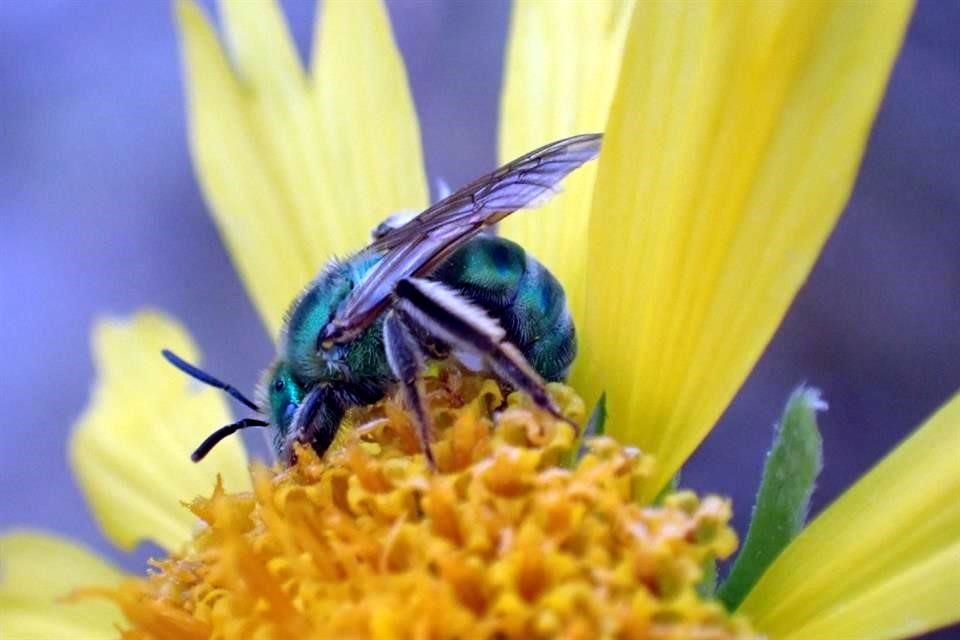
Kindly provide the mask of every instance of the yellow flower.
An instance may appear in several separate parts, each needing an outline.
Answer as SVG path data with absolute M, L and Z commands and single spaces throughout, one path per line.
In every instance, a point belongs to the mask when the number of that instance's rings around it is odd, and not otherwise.
M 566 288 L 583 339 L 572 384 L 592 403 L 605 390 L 610 416 L 608 434 L 636 446 L 657 463 L 633 467 L 635 488 L 609 488 L 609 516 L 626 511 L 649 531 L 667 517 L 689 525 L 707 506 L 715 536 L 668 556 L 686 568 L 651 575 L 679 575 L 679 593 L 690 594 L 700 574 L 688 567 L 708 553 L 729 554 L 722 507 L 678 493 L 660 511 L 643 509 L 710 430 L 759 356 L 810 269 L 848 196 L 874 114 L 909 17 L 909 1 L 878 2 L 728 3 L 570 3 L 519 1 L 515 7 L 508 53 L 500 144 L 504 159 L 569 134 L 602 129 L 606 135 L 599 163 L 572 176 L 563 195 L 537 214 L 511 216 L 502 227 L 554 270 Z M 354 251 L 384 214 L 427 204 L 416 118 L 385 12 L 379 2 L 325 2 L 309 73 L 300 65 L 278 9 L 271 3 L 224 2 L 232 66 L 201 10 L 185 0 L 177 8 L 188 71 L 193 159 L 219 229 L 268 329 L 275 334 L 286 305 L 330 255 Z M 203 466 L 183 464 L 200 428 L 228 421 L 226 406 L 213 390 L 198 390 L 164 369 L 155 354 L 162 345 L 192 352 L 190 342 L 172 322 L 147 313 L 128 326 L 106 323 L 95 334 L 99 386 L 70 446 L 73 466 L 106 533 L 124 549 L 150 539 L 172 554 L 157 567 L 177 585 L 193 585 L 183 602 L 198 617 L 177 617 L 155 600 L 158 625 L 188 637 L 201 617 L 236 613 L 239 593 L 203 592 L 202 556 L 210 537 L 222 532 L 239 562 L 272 550 L 270 538 L 231 536 L 248 489 L 262 505 L 314 499 L 332 486 L 311 474 L 309 455 L 284 477 L 255 472 L 252 486 L 240 444 L 226 441 Z M 954 597 L 960 587 L 960 467 L 948 458 L 960 443 L 960 396 L 956 397 L 812 523 L 770 567 L 738 610 L 756 629 L 775 638 L 902 638 L 960 620 Z M 34 534 L 6 535 L 0 549 L 0 633 L 5 637 L 108 637 L 122 619 L 100 600 L 54 601 L 74 587 L 102 585 L 105 592 L 156 596 L 157 576 L 115 589 L 122 576 L 70 543 Z M 396 539 L 405 560 L 426 562 L 439 535 L 427 536 L 402 508 L 413 481 L 426 483 L 435 522 L 465 517 L 479 503 L 448 496 L 479 481 L 483 467 L 526 450 L 534 465 L 511 475 L 537 486 L 519 505 L 536 514 L 560 485 L 537 462 L 550 448 L 525 447 L 500 423 L 494 440 L 448 480 L 399 464 L 393 477 L 360 442 L 342 449 L 371 457 L 352 460 L 344 499 L 372 501 L 396 518 Z M 534 571 L 536 585 L 564 570 L 569 557 L 557 553 L 546 566 L 527 567 L 522 559 L 433 566 L 462 589 L 461 602 L 482 597 L 500 572 Z M 365 632 L 389 638 L 398 616 L 444 598 L 410 583 L 409 598 L 391 600 L 401 587 L 377 585 L 386 613 L 369 619 Z M 588 605 L 556 608 L 617 619 L 602 608 L 623 564 L 595 562 L 615 575 L 570 582 L 592 588 Z M 634 454 L 609 442 L 567 474 L 563 491 L 586 466 Z M 177 501 L 210 494 L 218 471 L 225 485 L 192 507 L 209 526 L 188 546 L 196 521 Z M 297 565 L 244 564 L 271 585 Z M 303 612 L 303 598 L 247 601 L 247 609 L 287 606 Z M 684 609 L 727 630 L 745 630 L 712 610 Z M 362 480 L 372 467 L 391 482 L 375 497 Z M 594 562 L 590 552 L 605 548 L 598 537 L 573 563 Z M 503 551 L 517 553 L 532 542 L 520 536 Z M 542 629 L 576 631 L 546 617 Z M 474 443 L 481 417 L 463 425 Z M 149 376 L 151 394 L 128 392 Z M 452 615 L 443 630 L 467 627 Z M 645 616 L 660 605 L 639 603 Z M 260 508 L 261 523 L 276 515 Z M 468 522 L 482 528 L 484 515 Z

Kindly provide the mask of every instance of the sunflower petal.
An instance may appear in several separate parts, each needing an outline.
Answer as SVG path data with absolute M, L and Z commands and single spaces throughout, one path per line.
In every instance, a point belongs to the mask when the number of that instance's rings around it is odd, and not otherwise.
M 190 0 L 179 0 L 177 10 L 188 82 L 192 149 L 197 171 L 219 229 L 269 331 L 278 332 L 284 310 L 297 293 L 332 256 L 361 249 L 375 224 L 396 210 L 426 206 L 426 194 L 418 128 L 401 60 L 393 42 L 386 14 L 378 2 L 324 3 L 324 45 L 318 49 L 317 71 L 312 78 L 303 70 L 276 2 L 223 1 L 224 24 L 236 66 L 233 70 L 206 15 Z
M 121 580 L 121 573 L 86 550 L 63 539 L 37 532 L 15 532 L 0 536 L 0 637 L 21 640 L 45 640 L 49 638 L 81 638 L 93 640 L 117 637 L 116 626 L 123 618 L 118 608 L 106 601 L 82 599 L 73 603 L 60 600 L 78 588 L 89 586 L 111 586 Z
M 729 3 L 721 1 L 696 3 L 639 2 L 634 14 L 600 164 L 589 229 L 587 317 L 582 331 L 585 363 L 576 381 L 589 402 L 606 389 L 612 434 L 657 456 L 662 482 L 671 477 L 716 422 L 768 343 L 796 292 L 803 283 L 848 197 L 875 112 L 911 11 L 906 0 L 877 3 L 838 2 Z
M 499 156 L 502 163 L 545 144 L 575 134 L 603 131 L 605 126 L 619 68 L 625 34 L 634 2 L 555 2 L 548 0 L 520 0 L 514 4 L 507 50 L 504 87 L 501 102 Z M 513 215 L 502 222 L 501 232 L 521 244 L 547 266 L 563 284 L 574 320 L 578 323 L 583 320 L 584 268 L 586 257 L 585 237 L 596 168 L 591 162 L 566 180 L 563 194 L 534 213 Z
M 911 637 L 960 620 L 957 596 L 960 591 L 960 504 L 960 470 L 954 453 L 960 449 L 960 393 L 808 526 L 770 567 L 739 608 L 760 630 L 780 639 L 844 637 L 873 640 Z
M 184 330 L 172 320 L 155 312 L 141 312 L 129 322 L 103 321 L 94 329 L 93 350 L 98 376 L 90 402 L 75 428 L 70 441 L 70 461 L 98 521 L 111 539 L 123 549 L 131 549 L 141 540 L 151 540 L 171 551 L 189 538 L 196 519 L 181 503 L 208 493 L 219 473 L 227 486 L 239 491 L 250 487 L 246 456 L 237 438 L 225 439 L 201 464 L 191 464 L 189 457 L 193 449 L 213 429 L 231 420 L 221 391 L 199 386 L 167 364 L 160 355 L 161 348 L 169 348 L 189 361 L 197 362 L 197 351 Z
M 240 82 L 235 76 L 205 15 L 191 0 L 179 0 L 176 5 L 187 82 L 191 149 L 196 171 L 219 231 L 243 280 L 268 329 L 274 334 L 278 331 L 285 308 L 326 257 L 322 250 L 312 254 L 307 246 L 308 236 L 299 229 L 297 210 L 282 182 L 285 177 L 273 156 L 278 152 L 264 136 L 258 117 L 260 94 L 255 87 Z M 336 229 L 330 229 L 331 243 L 345 242 Z M 317 208 L 313 213 L 321 217 L 323 209 Z
M 421 149 L 420 130 L 402 58 L 394 42 L 388 15 L 380 0 L 331 0 L 324 3 L 316 25 L 315 41 L 321 45 L 313 51 L 312 71 L 315 90 L 313 96 L 320 119 L 321 146 L 329 168 L 329 180 L 334 181 L 340 192 L 339 208 L 333 213 L 349 224 L 353 244 L 343 250 L 357 250 L 369 237 L 370 231 L 388 215 L 401 210 L 425 208 L 429 201 Z

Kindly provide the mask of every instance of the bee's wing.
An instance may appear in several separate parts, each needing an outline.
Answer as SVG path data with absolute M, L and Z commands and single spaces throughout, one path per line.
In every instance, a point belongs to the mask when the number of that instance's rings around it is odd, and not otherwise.
M 426 275 L 448 256 L 485 228 L 493 225 L 514 211 L 538 205 L 557 193 L 559 183 L 572 171 L 599 154 L 602 134 L 584 134 L 554 142 L 529 153 L 476 180 L 433 205 L 402 226 L 387 233 L 369 246 L 368 251 L 384 254 L 382 259 L 344 301 L 321 334 L 319 342 L 327 341 L 335 343 L 347 341 L 372 323 L 388 302 L 389 296 L 398 282 L 405 277 Z
M 388 232 L 369 246 L 376 251 L 390 250 L 403 245 L 428 239 L 431 232 L 442 227 L 464 231 L 474 226 L 482 227 L 493 225 L 508 214 L 523 208 L 537 206 L 556 194 L 559 183 L 571 172 L 586 162 L 596 157 L 600 150 L 601 134 L 582 134 L 551 143 L 526 154 L 490 173 L 477 179 L 436 203 L 405 224 Z

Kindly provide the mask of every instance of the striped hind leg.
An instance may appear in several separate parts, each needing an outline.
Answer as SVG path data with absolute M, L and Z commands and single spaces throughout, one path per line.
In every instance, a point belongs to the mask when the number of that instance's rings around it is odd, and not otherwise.
M 529 363 L 517 347 L 506 339 L 506 333 L 497 321 L 489 317 L 486 312 L 450 288 L 436 281 L 418 278 L 408 278 L 399 281 L 394 291 L 394 309 L 390 312 L 407 324 L 407 334 L 414 335 L 408 327 L 416 327 L 448 344 L 453 349 L 475 353 L 484 358 L 499 377 L 530 396 L 536 405 L 558 419 L 567 422 L 579 432 L 578 426 L 562 415 L 550 397 L 543 379 Z

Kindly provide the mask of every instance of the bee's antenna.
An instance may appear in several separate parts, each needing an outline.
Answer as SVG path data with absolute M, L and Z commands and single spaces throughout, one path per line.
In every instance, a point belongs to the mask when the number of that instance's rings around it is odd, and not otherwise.
M 252 427 L 264 427 L 269 426 L 269 422 L 253 418 L 245 418 L 234 423 L 221 427 L 208 436 L 196 449 L 191 455 L 192 462 L 198 462 L 204 458 L 221 440 L 241 429 Z
M 168 362 L 183 372 L 199 381 L 211 386 L 222 390 L 252 410 L 262 413 L 259 407 L 234 387 L 218 379 L 195 366 L 188 363 L 168 349 L 163 349 L 161 353 Z

